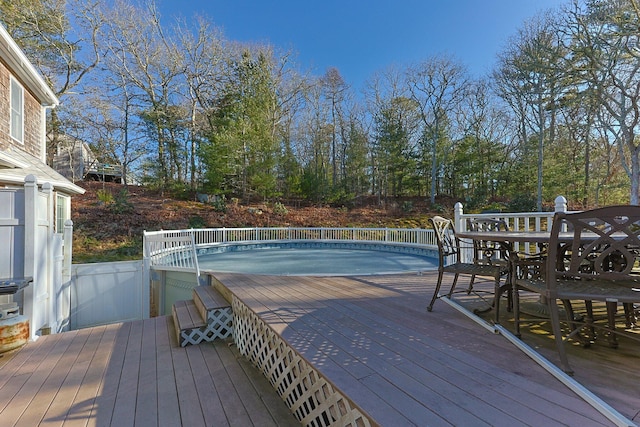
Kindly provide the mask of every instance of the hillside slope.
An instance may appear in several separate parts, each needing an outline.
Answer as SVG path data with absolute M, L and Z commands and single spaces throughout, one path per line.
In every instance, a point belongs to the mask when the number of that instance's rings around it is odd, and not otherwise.
M 140 259 L 142 255 L 142 235 L 144 230 L 177 229 L 208 227 L 378 227 L 401 228 L 426 227 L 429 215 L 425 203 L 417 200 L 395 203 L 389 208 L 367 205 L 348 209 L 344 207 L 310 206 L 295 207 L 286 205 L 286 212 L 267 203 L 247 205 L 228 203 L 224 212 L 215 209 L 212 205 L 190 200 L 182 200 L 171 198 L 144 187 L 124 187 L 117 184 L 93 182 L 84 182 L 78 184 L 88 191 L 83 195 L 72 198 L 72 219 L 74 223 L 74 263 L 133 259 Z

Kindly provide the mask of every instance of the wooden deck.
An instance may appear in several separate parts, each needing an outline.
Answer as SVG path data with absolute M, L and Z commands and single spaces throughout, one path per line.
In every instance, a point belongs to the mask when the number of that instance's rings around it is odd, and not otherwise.
M 602 426 L 614 424 L 501 336 L 491 333 L 444 302 L 437 301 L 431 314 L 424 309 L 435 285 L 435 273 L 406 275 L 348 277 L 287 277 L 216 274 L 216 278 L 294 348 L 321 373 L 380 425 Z M 268 383 L 235 349 L 224 342 L 179 348 L 170 316 L 94 328 L 43 337 L 0 359 L 0 425 L 110 425 L 114 426 L 199 425 L 296 425 L 295 421 Z M 574 378 L 628 418 L 638 421 L 640 408 L 639 344 L 623 342 L 616 351 L 603 346 L 570 349 L 570 360 L 576 373 Z M 556 362 L 555 350 L 540 321 L 522 338 L 550 360 Z M 465 305 L 479 304 L 475 297 L 460 297 Z
M 424 309 L 433 290 L 435 274 L 415 275 L 346 277 L 286 277 L 215 274 L 216 278 L 264 320 L 335 385 L 347 395 L 373 419 L 383 425 L 490 425 L 494 426 L 613 425 L 605 417 L 500 335 L 489 332 L 442 301 L 438 301 L 430 314 Z M 621 349 L 615 350 L 606 348 L 572 349 L 571 358 L 576 373 L 574 378 L 630 419 L 636 418 L 640 407 L 638 360 L 640 345 L 621 342 Z M 529 340 L 529 344 L 537 347 L 553 362 L 556 358 L 553 341 L 547 337 L 543 339 Z M 465 303 L 476 304 L 469 296 Z
M 6 426 L 169 426 L 293 426 L 299 424 L 265 378 L 226 342 L 179 348 L 170 315 L 146 320 L 80 330 L 42 337 L 18 351 L 0 358 L 0 426 Z

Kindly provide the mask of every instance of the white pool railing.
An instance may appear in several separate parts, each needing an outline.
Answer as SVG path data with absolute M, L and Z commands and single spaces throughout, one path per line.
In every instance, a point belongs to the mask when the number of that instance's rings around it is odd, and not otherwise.
M 149 261 L 149 265 L 153 267 L 179 271 L 191 268 L 197 268 L 197 249 L 214 245 L 235 242 L 298 241 L 335 241 L 370 242 L 421 246 L 432 249 L 436 249 L 435 235 L 432 230 L 426 229 L 359 228 L 284 227 L 277 227 L 265 228 L 256 227 L 252 228 L 225 228 L 164 230 L 149 232 L 144 231 L 144 257 Z
M 438 249 L 433 229 L 411 228 L 373 228 L 307 227 L 248 227 L 246 228 L 218 228 L 145 231 L 143 241 L 145 265 L 158 269 L 180 271 L 196 271 L 199 276 L 197 249 L 213 245 L 234 242 L 297 241 L 347 241 L 413 245 L 431 249 Z M 557 196 L 554 212 L 498 213 L 464 214 L 461 202 L 456 204 L 454 210 L 454 224 L 457 230 L 466 230 L 468 220 L 476 218 L 489 218 L 504 219 L 512 230 L 541 231 L 550 230 L 551 225 L 555 212 L 566 211 L 568 201 L 562 196 Z M 528 253 L 530 246 L 522 243 L 518 249 Z

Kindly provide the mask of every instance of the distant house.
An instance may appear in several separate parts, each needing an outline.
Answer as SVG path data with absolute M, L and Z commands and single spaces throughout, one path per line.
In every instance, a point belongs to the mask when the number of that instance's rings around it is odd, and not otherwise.
M 122 174 L 122 167 L 118 165 L 107 164 L 99 159 L 87 143 L 73 138 L 65 137 L 61 142 L 58 147 L 57 153 L 54 155 L 53 166 L 55 170 L 73 182 L 81 180 L 99 181 L 123 183 Z
M 32 284 L 16 295 L 0 295 L 0 303 L 11 303 L 15 297 L 22 307 L 23 315 L 29 319 L 30 337 L 35 338 L 40 331 L 59 330 L 68 315 L 61 306 L 60 297 L 64 273 L 62 260 L 66 258 L 70 265 L 71 247 L 63 247 L 63 232 L 66 220 L 70 220 L 71 196 L 83 193 L 83 189 L 71 182 L 46 164 L 46 110 L 58 106 L 58 99 L 6 30 L 0 24 L 0 240 L 2 247 L 0 254 L 0 279 L 34 278 Z

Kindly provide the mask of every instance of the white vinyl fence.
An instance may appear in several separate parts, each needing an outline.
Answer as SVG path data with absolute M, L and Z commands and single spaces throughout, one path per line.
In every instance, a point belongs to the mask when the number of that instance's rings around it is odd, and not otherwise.
M 149 286 L 144 286 L 142 278 L 143 272 L 142 261 L 117 262 L 73 265 L 70 286 L 70 316 L 69 325 L 71 330 L 100 325 L 141 319 L 149 317 Z

